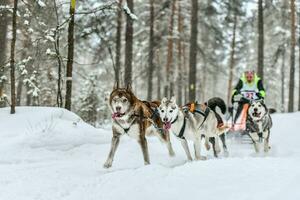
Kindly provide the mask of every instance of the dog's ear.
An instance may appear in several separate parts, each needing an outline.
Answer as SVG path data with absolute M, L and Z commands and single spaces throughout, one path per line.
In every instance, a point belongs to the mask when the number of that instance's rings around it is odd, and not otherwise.
M 165 97 L 161 100 L 161 104 L 165 104 L 167 102 L 167 98 Z
M 132 87 L 131 83 L 128 83 L 126 86 L 126 90 L 128 91 L 132 91 Z
M 171 103 L 172 101 L 172 103 L 176 104 L 176 100 L 175 96 L 172 96 L 170 100 Z
M 114 85 L 113 90 L 120 88 L 119 87 L 119 81 L 116 81 Z

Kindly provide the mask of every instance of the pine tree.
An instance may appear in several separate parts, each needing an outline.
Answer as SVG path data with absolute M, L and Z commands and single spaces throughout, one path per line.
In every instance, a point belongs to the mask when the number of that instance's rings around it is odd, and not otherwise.
M 132 67 L 133 49 L 133 20 L 134 20 L 130 14 L 128 13 L 127 12 L 126 19 L 126 29 L 125 42 L 126 40 L 125 49 L 125 74 L 124 81 L 125 85 L 131 84 L 132 82 Z M 131 13 L 135 12 L 134 11 L 134 5 L 133 0 L 127 0 L 127 5 Z
M 16 22 L 18 5 L 18 0 L 14 0 L 13 16 L 12 27 L 12 32 L 11 51 L 10 65 L 11 85 L 11 109 L 10 113 L 13 114 L 15 113 L 16 98 L 15 89 L 15 46 L 16 40 L 17 26 Z
M 190 0 L 192 1 L 191 20 L 191 30 L 190 43 L 189 70 L 189 101 L 195 101 L 196 95 L 196 86 L 197 60 L 197 45 L 198 25 L 198 1 L 196 0 Z
M 148 64 L 148 82 L 147 99 L 150 101 L 152 98 L 152 94 L 153 82 L 152 78 L 153 80 L 154 65 L 153 61 L 154 57 L 154 0 L 150 0 L 150 26 L 149 43 L 149 47 Z
M 264 78 L 264 24 L 263 7 L 263 0 L 258 0 L 258 61 L 257 72 L 261 79 L 263 80 Z
M 70 5 L 70 12 L 69 10 L 70 18 L 68 30 L 68 56 L 67 60 L 66 79 L 66 90 L 65 107 L 66 109 L 71 110 L 71 106 L 72 90 L 72 76 L 73 68 L 74 48 L 74 26 L 75 14 L 75 10 L 76 0 L 71 0 Z
M 1 17 L 0 24 L 0 50 L 1 48 L 0 53 L 0 97 L 2 97 L 4 92 L 4 84 L 6 80 L 5 76 L 4 75 L 4 67 L 6 63 L 6 57 L 7 47 L 6 49 L 7 42 L 7 38 L 8 20 L 8 10 L 6 9 L 0 9 L 0 19 Z M 4 0 L 0 2 L 0 7 L 2 6 L 4 7 L 8 5 L 8 0 Z M 6 105 L 5 101 L 0 101 L 0 107 L 4 107 Z
M 295 0 L 290 0 L 290 6 L 291 14 L 290 12 L 291 18 L 291 43 L 290 62 L 290 74 L 289 93 L 289 99 L 288 108 L 288 112 L 293 112 L 294 110 L 294 95 L 295 69 L 295 52 L 296 38 L 295 31 L 296 33 L 295 14 Z

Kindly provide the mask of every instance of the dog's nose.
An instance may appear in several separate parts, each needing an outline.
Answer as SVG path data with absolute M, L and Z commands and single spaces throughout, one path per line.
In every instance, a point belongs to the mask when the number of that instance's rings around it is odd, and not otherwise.
M 169 121 L 168 120 L 168 118 L 164 117 L 163 120 L 165 122 Z
M 118 105 L 116 108 L 116 111 L 120 111 L 121 109 L 120 105 L 119 107 Z
M 256 108 L 254 108 L 254 110 L 256 113 L 258 109 Z

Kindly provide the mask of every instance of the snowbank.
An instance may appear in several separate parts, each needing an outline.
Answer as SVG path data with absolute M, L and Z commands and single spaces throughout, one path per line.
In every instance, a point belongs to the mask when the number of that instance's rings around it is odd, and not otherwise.
M 235 141 L 227 141 L 230 154 L 228 158 L 222 157 L 215 160 L 210 153 L 206 153 L 210 159 L 203 161 L 185 162 L 186 158 L 182 148 L 176 139 L 172 138 L 176 156 L 172 158 L 168 157 L 167 150 L 156 138 L 149 138 L 149 148 L 151 165 L 144 166 L 141 151 L 137 143 L 126 136 L 123 137 L 111 169 L 103 169 L 102 167 L 110 147 L 111 130 L 96 129 L 86 124 L 76 115 L 63 109 L 55 108 L 31 107 L 18 107 L 16 115 L 10 115 L 7 108 L 0 110 L 0 200 L 34 200 L 54 199 L 65 200 L 102 200 L 139 199 L 148 200 L 205 199 L 240 199 L 300 199 L 299 183 L 300 173 L 299 169 L 300 163 L 300 137 L 297 125 L 300 121 L 300 113 L 273 115 L 274 123 L 271 138 L 272 149 L 269 155 L 254 155 L 252 146 L 248 144 L 240 144 Z

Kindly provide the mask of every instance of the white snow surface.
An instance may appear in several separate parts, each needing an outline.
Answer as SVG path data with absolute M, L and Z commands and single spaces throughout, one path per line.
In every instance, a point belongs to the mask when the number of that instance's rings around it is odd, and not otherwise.
M 300 113 L 273 115 L 274 127 L 272 128 L 270 141 L 272 148 L 268 155 L 263 154 L 255 155 L 253 147 L 249 144 L 242 144 L 232 138 L 228 140 L 229 157 L 214 158 L 211 152 L 202 152 L 209 157 L 204 161 L 186 162 L 186 158 L 182 148 L 176 138 L 172 137 L 172 142 L 176 153 L 176 157 L 169 157 L 165 146 L 155 137 L 148 138 L 151 165 L 144 166 L 141 151 L 137 142 L 127 136 L 123 136 L 111 169 L 104 169 L 102 166 L 106 159 L 110 146 L 111 130 L 107 129 L 97 129 L 85 123 L 76 115 L 64 109 L 39 107 L 17 107 L 17 113 L 13 115 L 9 114 L 9 108 L 0 108 L 0 200 L 7 200 L 139 200 L 163 200 L 202 199 L 231 200 L 235 199 L 244 200 L 263 200 L 300 199 L 300 134 L 297 126 L 300 122 Z

